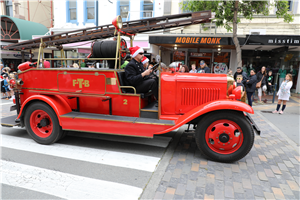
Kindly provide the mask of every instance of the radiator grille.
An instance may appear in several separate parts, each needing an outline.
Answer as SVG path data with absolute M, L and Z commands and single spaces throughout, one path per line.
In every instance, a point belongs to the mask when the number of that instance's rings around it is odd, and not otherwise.
M 181 93 L 181 105 L 188 106 L 197 106 L 213 100 L 218 100 L 220 96 L 220 88 L 182 88 Z

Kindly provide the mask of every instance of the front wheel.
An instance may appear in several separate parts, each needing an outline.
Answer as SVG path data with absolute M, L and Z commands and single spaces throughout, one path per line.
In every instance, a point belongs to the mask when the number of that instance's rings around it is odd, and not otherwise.
M 44 103 L 38 102 L 34 103 L 33 103 L 26 109 L 25 118 L 25 125 L 28 133 L 37 143 L 44 144 L 51 144 L 55 142 L 59 139 L 60 139 L 63 133 L 61 126 L 60 127 L 58 119 L 56 115 L 56 114 L 51 107 Z
M 196 142 L 198 147 L 203 154 L 208 157 L 216 161 L 223 162 L 233 162 L 239 160 L 248 154 L 252 147 L 254 142 L 254 134 L 253 130 L 251 126 L 247 120 L 240 112 L 225 111 L 212 112 L 214 113 L 209 114 L 198 123 L 196 130 Z

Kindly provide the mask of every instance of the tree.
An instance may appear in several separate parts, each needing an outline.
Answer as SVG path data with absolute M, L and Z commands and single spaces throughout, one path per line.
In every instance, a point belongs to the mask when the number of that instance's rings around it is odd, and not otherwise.
M 228 32 L 233 30 L 233 40 L 236 48 L 237 56 L 237 66 L 242 68 L 241 50 L 239 42 L 237 36 L 237 25 L 240 21 L 239 14 L 247 19 L 252 20 L 253 16 L 257 14 L 262 14 L 266 16 L 269 15 L 269 8 L 274 5 L 277 9 L 276 14 L 278 18 L 283 16 L 284 22 L 288 23 L 293 21 L 293 17 L 288 12 L 289 8 L 288 1 L 275 1 L 275 3 L 270 3 L 270 1 L 237 1 L 239 0 L 233 1 L 226 1 L 228 0 L 220 1 L 209 1 L 202 0 L 198 1 L 185 1 L 180 3 L 181 7 L 184 11 L 191 11 L 193 12 L 207 10 L 211 10 L 211 12 L 215 12 L 216 26 L 221 27 L 219 26 L 224 26 Z

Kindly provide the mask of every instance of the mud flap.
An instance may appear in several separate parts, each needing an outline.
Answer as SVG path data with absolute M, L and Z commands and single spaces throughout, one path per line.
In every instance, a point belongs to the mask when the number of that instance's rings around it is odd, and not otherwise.
M 1 126 L 6 127 L 20 126 L 20 123 L 18 123 L 15 121 L 17 117 L 17 115 L 12 115 L 14 116 L 4 117 L 6 118 L 1 118 Z
M 246 116 L 245 116 L 249 122 L 255 132 L 259 135 L 261 134 L 261 131 L 260 130 L 254 121 L 249 114 L 250 113 L 246 113 Z

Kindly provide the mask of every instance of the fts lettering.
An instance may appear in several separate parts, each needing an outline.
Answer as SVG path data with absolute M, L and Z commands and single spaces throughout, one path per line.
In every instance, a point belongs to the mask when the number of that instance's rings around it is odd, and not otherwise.
M 81 88 L 83 87 L 81 86 L 87 87 L 91 86 L 89 84 L 89 80 L 86 80 L 78 78 L 79 79 L 73 79 L 73 87 L 76 87 L 74 86 L 78 84 L 80 89 Z

